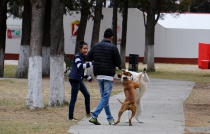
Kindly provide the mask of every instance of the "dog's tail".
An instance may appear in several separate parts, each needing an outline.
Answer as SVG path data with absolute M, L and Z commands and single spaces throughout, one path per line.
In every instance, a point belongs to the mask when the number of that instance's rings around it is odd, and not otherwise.
M 118 101 L 122 104 L 126 104 L 127 105 L 135 103 L 133 101 L 129 101 L 123 102 L 119 100 L 121 99 L 117 98 Z
M 121 99 L 117 98 L 118 101 L 122 104 L 123 104 L 123 102 L 119 100 Z

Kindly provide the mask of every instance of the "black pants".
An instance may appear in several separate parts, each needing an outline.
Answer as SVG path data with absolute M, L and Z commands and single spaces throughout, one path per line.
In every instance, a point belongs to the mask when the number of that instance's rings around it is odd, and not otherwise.
M 85 100 L 85 106 L 86 114 L 89 114 L 90 112 L 90 95 L 83 81 L 78 81 L 73 79 L 69 79 L 70 84 L 72 88 L 71 89 L 71 95 L 69 107 L 69 119 L 73 119 L 74 115 L 74 109 L 78 94 L 79 90 L 81 91 L 84 96 Z

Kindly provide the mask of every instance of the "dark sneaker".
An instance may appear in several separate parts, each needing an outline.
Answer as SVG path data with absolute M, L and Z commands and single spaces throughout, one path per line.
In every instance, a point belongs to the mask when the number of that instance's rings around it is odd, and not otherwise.
M 110 121 L 109 124 L 110 125 L 114 125 L 115 124 L 114 119 Z
M 91 117 L 89 120 L 89 122 L 90 122 L 96 125 L 102 125 L 97 121 L 98 120 Z
M 73 121 L 78 121 L 78 119 L 74 118 L 70 119 L 68 120 L 75 122 Z
M 86 118 L 90 118 L 92 116 L 90 112 L 89 114 L 86 114 Z

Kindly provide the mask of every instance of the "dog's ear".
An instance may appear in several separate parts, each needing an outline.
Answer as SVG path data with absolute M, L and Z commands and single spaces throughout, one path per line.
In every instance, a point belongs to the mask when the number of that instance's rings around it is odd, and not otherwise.
M 118 74 L 117 76 L 119 77 L 117 78 L 121 78 L 122 74 Z

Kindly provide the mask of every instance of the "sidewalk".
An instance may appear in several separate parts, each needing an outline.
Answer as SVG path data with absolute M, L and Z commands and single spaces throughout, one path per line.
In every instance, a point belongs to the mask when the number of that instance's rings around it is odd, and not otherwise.
M 195 84 L 194 82 L 176 81 L 172 80 L 154 79 L 149 79 L 152 81 L 148 85 L 148 89 L 142 99 L 142 101 L 144 108 L 142 113 L 139 119 L 145 123 L 138 123 L 133 117 L 132 122 L 133 126 L 129 126 L 125 121 L 127 118 L 127 114 L 125 111 L 121 117 L 121 122 L 116 125 L 110 126 L 107 121 L 104 110 L 101 113 L 98 118 L 98 120 L 102 125 L 96 125 L 89 123 L 88 118 L 84 118 L 79 122 L 67 131 L 74 134 L 138 134 L 183 134 L 185 129 L 185 121 L 183 107 L 183 103 L 187 98 L 192 90 Z M 112 114 L 115 120 L 117 120 L 117 116 L 121 105 L 116 99 L 124 100 L 124 93 L 120 93 L 110 98 L 110 106 Z

